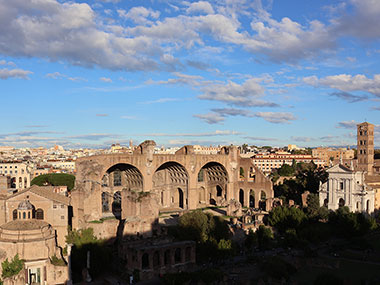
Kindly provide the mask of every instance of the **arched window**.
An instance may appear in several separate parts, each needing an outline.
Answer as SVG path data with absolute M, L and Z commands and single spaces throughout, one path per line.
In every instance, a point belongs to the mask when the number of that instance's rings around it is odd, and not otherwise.
M 244 205 L 244 190 L 242 189 L 240 189 L 239 194 L 239 202 L 240 202 L 243 207 Z
M 243 167 L 240 167 L 240 173 L 239 174 L 240 178 L 244 178 L 245 176 Z
M 159 252 L 157 251 L 155 251 L 153 255 L 153 267 L 156 268 L 160 266 L 160 259 Z
M 255 195 L 253 190 L 251 188 L 250 192 L 249 201 L 249 206 L 252 208 L 256 207 L 255 206 Z
M 148 253 L 144 253 L 142 256 L 142 269 L 148 269 L 149 267 L 149 257 Z
M 366 207 L 366 212 L 369 213 L 370 211 L 370 200 L 367 200 Z
M 198 176 L 198 182 L 203 182 L 204 180 L 204 169 L 203 168 L 199 171 Z
M 189 262 L 191 259 L 191 247 L 187 247 L 185 250 L 185 258 L 186 262 Z
M 27 213 L 23 212 L 23 217 L 24 221 L 26 218 L 26 214 Z
M 44 211 L 40 208 L 36 210 L 36 219 L 41 220 L 45 219 L 44 218 Z
M 13 210 L 12 215 L 13 213 L 13 220 L 17 220 L 17 210 L 15 210 L 17 209 Z
M 170 250 L 166 250 L 164 254 L 164 263 L 165 265 L 169 265 L 170 263 Z
M 339 207 L 341 207 L 345 206 L 345 200 L 342 198 L 339 199 L 339 205 L 338 203 Z
M 222 188 L 218 185 L 216 186 L 217 196 L 217 197 L 221 197 L 223 192 Z
M 179 208 L 184 208 L 184 196 L 183 192 L 181 188 L 178 188 L 178 201 L 179 205 L 178 203 Z
M 260 195 L 259 208 L 264 211 L 266 211 L 266 193 L 263 191 L 261 191 Z
M 121 186 L 121 171 L 117 169 L 113 172 L 113 185 L 116 186 Z
M 176 265 L 177 263 L 181 263 L 182 260 L 181 255 L 181 248 L 177 248 L 175 251 L 175 261 Z
M 105 192 L 102 192 L 102 211 L 105 212 L 109 212 L 110 209 L 109 204 L 109 194 Z
M 27 188 L 27 178 L 25 176 L 24 181 L 24 188 Z

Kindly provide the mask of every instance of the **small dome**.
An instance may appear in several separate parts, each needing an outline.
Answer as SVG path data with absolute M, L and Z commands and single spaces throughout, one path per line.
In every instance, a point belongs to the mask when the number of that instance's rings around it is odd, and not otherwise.
M 33 209 L 33 205 L 27 200 L 25 200 L 21 202 L 18 206 L 18 210 L 29 210 Z

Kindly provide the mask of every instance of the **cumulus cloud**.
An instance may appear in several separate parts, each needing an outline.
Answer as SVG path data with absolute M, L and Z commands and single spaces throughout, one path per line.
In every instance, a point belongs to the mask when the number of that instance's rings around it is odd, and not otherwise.
M 50 78 L 55 79 L 60 79 L 65 77 L 67 76 L 59 72 L 52 72 L 54 73 L 49 73 L 44 76 Z
M 0 79 L 16 78 L 25 79 L 29 79 L 28 75 L 33 74 L 33 72 L 21 69 L 11 69 L 3 68 L 5 69 L 0 69 Z
M 210 14 L 214 14 L 214 10 L 210 3 L 205 1 L 198 1 L 200 2 L 195 2 L 190 4 L 190 5 L 186 10 L 187 13 L 201 13 Z
M 380 97 L 380 74 L 375 74 L 372 79 L 367 77 L 362 74 L 353 75 L 345 74 L 340 74 L 338 75 L 328 76 L 323 78 L 319 78 L 316 76 L 312 76 L 303 78 L 303 81 L 308 84 L 316 87 L 320 86 L 327 87 L 339 90 L 345 92 L 360 91 L 369 93 L 374 95 Z
M 88 4 L 68 2 L 60 3 L 54 0 L 29 1 L 15 0 L 13 1 L 0 1 L 0 24 L 2 28 L 0 32 L 0 53 L 10 56 L 19 56 L 47 58 L 53 61 L 65 60 L 75 65 L 90 67 L 96 65 L 104 68 L 128 70 L 150 70 L 155 69 L 157 65 L 155 61 L 147 57 L 146 53 L 152 46 L 150 40 L 144 37 L 136 37 L 132 38 L 122 37 L 103 31 L 97 23 L 95 13 Z
M 182 9 L 175 9 L 176 16 L 161 18 L 160 12 L 142 6 L 134 7 L 128 10 L 118 10 L 119 19 L 108 25 L 87 3 L 76 3 L 72 1 L 42 0 L 37 1 L 25 0 L 0 1 L 0 53 L 7 56 L 47 58 L 52 61 L 64 60 L 72 64 L 88 67 L 96 66 L 113 70 L 140 71 L 151 71 L 167 67 L 165 53 L 182 50 L 188 51 L 195 47 L 206 47 L 211 38 L 217 42 L 245 49 L 256 56 L 263 55 L 276 62 L 295 62 L 305 58 L 313 57 L 336 47 L 338 37 L 352 35 L 358 38 L 378 39 L 380 34 L 377 23 L 380 15 L 379 1 L 375 0 L 351 0 L 352 13 L 334 19 L 328 24 L 315 20 L 302 24 L 286 17 L 276 20 L 263 8 L 260 1 L 222 1 L 212 6 L 208 1 L 185 2 L 187 14 L 180 14 Z M 238 20 L 241 15 L 250 16 L 252 20 L 248 28 Z M 120 0 L 101 0 L 105 2 L 116 3 Z
M 378 27 L 378 21 L 380 17 L 380 2 L 376 0 L 350 0 L 349 2 L 353 5 L 353 9 L 351 13 L 347 12 L 341 17 L 333 20 L 334 26 L 333 32 L 344 35 L 350 35 L 361 39 L 370 40 L 377 40 L 380 36 L 380 30 Z
M 240 84 L 230 81 L 227 83 L 219 83 L 209 84 L 202 88 L 201 87 L 202 94 L 197 97 L 204 100 L 220 101 L 229 104 L 238 106 L 261 107 L 274 107 L 278 106 L 278 104 L 260 99 L 264 94 L 265 88 L 258 83 L 263 80 L 260 78 L 251 78 Z
M 153 22 L 147 18 L 155 19 L 159 18 L 161 12 L 157 11 L 153 11 L 152 9 L 148 9 L 144 7 L 140 6 L 141 7 L 135 7 L 131 8 L 128 12 L 125 10 L 121 10 L 123 9 L 117 10 L 117 11 L 120 17 L 131 20 L 135 23 L 138 24 L 152 24 Z

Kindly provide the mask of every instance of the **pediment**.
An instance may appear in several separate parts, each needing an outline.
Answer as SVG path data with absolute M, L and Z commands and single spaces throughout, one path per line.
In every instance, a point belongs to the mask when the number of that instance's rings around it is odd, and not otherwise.
M 327 172 L 332 173 L 350 173 L 354 172 L 350 169 L 340 164 L 338 164 L 326 170 Z

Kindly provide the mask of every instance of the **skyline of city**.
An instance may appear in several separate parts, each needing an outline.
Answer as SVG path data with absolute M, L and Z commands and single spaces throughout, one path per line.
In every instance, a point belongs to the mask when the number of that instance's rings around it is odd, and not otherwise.
M 288 3 L 281 1 L 128 1 L 108 0 L 86 1 L 10 1 L 0 0 L 0 76 L 2 107 L 0 118 L 4 123 L 0 135 L 0 146 L 31 147 L 61 145 L 67 148 L 94 147 L 108 147 L 113 143 L 128 144 L 131 138 L 136 145 L 148 139 L 156 140 L 157 145 L 180 146 L 188 144 L 215 145 L 241 144 L 283 146 L 291 143 L 300 146 L 352 146 L 356 144 L 356 124 L 366 121 L 375 124 L 375 147 L 379 147 L 380 73 L 376 64 L 380 59 L 380 30 L 376 27 L 380 13 L 380 2 L 369 0 L 307 2 L 299 0 Z

